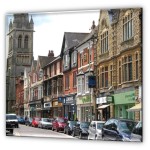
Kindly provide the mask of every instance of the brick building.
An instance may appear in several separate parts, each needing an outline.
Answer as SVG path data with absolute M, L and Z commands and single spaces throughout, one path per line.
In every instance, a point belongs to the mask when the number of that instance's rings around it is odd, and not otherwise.
M 135 113 L 126 111 L 140 101 L 141 101 L 141 95 L 140 95 L 142 87 L 142 46 L 141 48 L 142 42 L 142 24 L 141 17 L 142 11 L 140 8 L 132 9 L 121 9 L 105 10 L 101 10 L 100 14 L 99 23 L 98 37 L 97 52 L 97 80 L 98 84 L 96 93 L 97 97 L 98 116 L 101 120 L 103 116 L 106 119 L 113 117 L 118 117 L 139 120 L 140 118 L 139 112 Z

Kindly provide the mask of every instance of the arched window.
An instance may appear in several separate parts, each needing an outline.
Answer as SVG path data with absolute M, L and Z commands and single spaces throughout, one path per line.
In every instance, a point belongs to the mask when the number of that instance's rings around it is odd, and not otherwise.
M 26 34 L 24 41 L 24 48 L 28 48 L 28 36 Z
M 133 15 L 131 11 L 127 11 L 129 12 L 126 12 L 125 16 L 123 18 L 123 41 L 125 41 L 133 37 Z
M 22 37 L 23 36 L 19 35 L 18 40 L 18 48 L 21 48 L 22 43 L 21 45 L 22 41 Z

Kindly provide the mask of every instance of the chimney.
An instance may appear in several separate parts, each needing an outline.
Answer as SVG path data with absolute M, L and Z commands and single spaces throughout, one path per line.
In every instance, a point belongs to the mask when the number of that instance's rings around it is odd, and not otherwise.
M 54 57 L 54 53 L 53 50 L 49 50 L 48 57 Z
M 95 25 L 95 21 L 93 20 L 91 28 L 93 30 L 96 26 Z

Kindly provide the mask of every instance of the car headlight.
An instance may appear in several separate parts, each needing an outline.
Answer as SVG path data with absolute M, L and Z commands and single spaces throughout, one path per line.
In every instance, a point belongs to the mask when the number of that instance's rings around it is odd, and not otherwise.
M 123 135 L 122 141 L 127 142 L 131 141 L 130 140 L 128 137 L 124 136 Z

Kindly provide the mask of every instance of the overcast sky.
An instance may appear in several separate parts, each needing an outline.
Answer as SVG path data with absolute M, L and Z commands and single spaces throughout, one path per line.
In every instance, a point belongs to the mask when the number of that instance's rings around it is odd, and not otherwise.
M 47 56 L 49 50 L 53 50 L 54 51 L 54 55 L 57 56 L 60 54 L 63 38 L 64 32 L 90 32 L 90 30 L 89 30 L 92 25 L 92 21 L 94 20 L 96 25 L 98 24 L 99 14 L 100 10 L 87 10 L 89 11 L 84 11 L 56 12 L 43 12 L 29 13 L 30 19 L 32 14 L 32 16 L 34 23 L 34 31 L 35 29 L 34 36 L 33 51 L 34 59 L 36 60 L 38 56 L 38 55 L 43 56 Z M 12 16 L 11 15 L 7 15 L 6 20 L 6 22 L 7 28 L 9 23 Z M 6 49 L 8 49 L 8 45 L 7 44 Z M 6 51 L 6 55 L 7 57 L 7 53 Z

